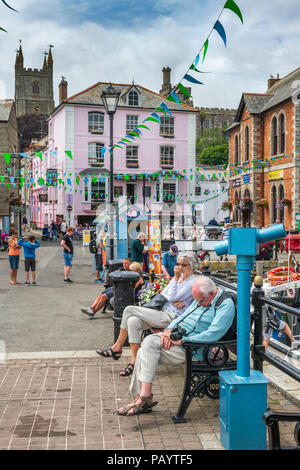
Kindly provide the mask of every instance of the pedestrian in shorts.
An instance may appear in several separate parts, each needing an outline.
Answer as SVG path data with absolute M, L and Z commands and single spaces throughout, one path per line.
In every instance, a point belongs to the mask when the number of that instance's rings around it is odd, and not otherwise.
M 72 267 L 72 261 L 74 252 L 72 240 L 71 238 L 73 234 L 73 229 L 72 227 L 68 227 L 65 235 L 62 240 L 61 245 L 64 249 L 63 251 L 63 255 L 65 263 L 64 270 L 64 281 L 68 283 L 72 283 L 73 281 L 69 278 L 69 274 Z
M 30 235 L 29 237 L 23 237 L 18 240 L 18 245 L 23 247 L 24 251 L 25 265 L 25 275 L 26 279 L 25 284 L 30 286 L 30 269 L 32 273 L 32 285 L 36 285 L 36 249 L 40 247 L 40 243 L 36 239 L 34 235 Z

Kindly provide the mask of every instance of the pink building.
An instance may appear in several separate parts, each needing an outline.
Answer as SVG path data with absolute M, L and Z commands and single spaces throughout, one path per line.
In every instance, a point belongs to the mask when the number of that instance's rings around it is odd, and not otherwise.
M 32 173 L 38 181 L 33 191 L 35 219 L 39 228 L 59 216 L 65 218 L 68 224 L 73 225 L 93 221 L 99 214 L 99 205 L 108 201 L 110 157 L 108 149 L 105 153 L 100 149 L 109 147 L 109 119 L 105 112 L 101 96 L 108 83 L 98 83 L 83 91 L 67 98 L 67 84 L 63 79 L 60 85 L 60 93 L 61 101 L 51 114 L 49 120 L 48 145 L 44 148 L 42 161 L 37 155 L 32 158 Z M 168 101 L 165 97 L 138 85 L 129 85 L 113 84 L 114 88 L 121 91 L 118 107 L 114 117 L 114 143 L 116 144 L 139 125 L 154 112 L 160 115 L 160 124 L 148 121 L 143 123 L 151 129 L 138 128 L 142 133 L 140 138 L 135 137 L 126 147 L 114 149 L 114 190 L 115 202 L 122 198 L 129 203 L 145 203 L 149 210 L 155 207 L 157 211 L 163 211 L 163 203 L 172 205 L 175 213 L 181 206 L 187 195 L 194 194 L 195 183 L 189 177 L 188 172 L 195 167 L 196 119 L 197 109 L 182 103 L 179 108 L 176 103 Z M 162 104 L 166 104 L 170 112 L 165 114 L 154 110 Z M 72 160 L 65 152 L 71 152 Z

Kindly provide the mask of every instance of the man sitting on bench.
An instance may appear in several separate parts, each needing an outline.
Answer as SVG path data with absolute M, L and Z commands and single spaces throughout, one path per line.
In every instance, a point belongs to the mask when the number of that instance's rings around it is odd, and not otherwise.
M 134 389 L 138 394 L 134 402 L 117 410 L 118 415 L 131 416 L 149 412 L 158 402 L 153 402 L 152 385 L 159 361 L 166 364 L 179 364 L 185 362 L 185 352 L 181 346 L 185 341 L 194 342 L 211 342 L 220 340 L 230 328 L 235 318 L 235 304 L 231 298 L 226 298 L 215 309 L 218 299 L 224 291 L 216 287 L 213 281 L 205 276 L 199 276 L 193 283 L 192 294 L 195 300 L 181 316 L 173 320 L 164 332 L 150 335 L 145 338 L 139 350 L 130 386 L 130 390 Z M 194 356 L 194 360 L 202 360 L 202 348 L 197 350 Z M 173 331 L 176 326 L 178 331 Z
M 83 313 L 92 317 L 103 307 L 107 301 L 112 299 L 113 297 L 113 287 L 109 287 L 100 293 L 99 293 L 94 301 L 90 307 L 86 307 L 80 309 Z M 129 268 L 131 263 L 131 259 L 129 258 L 124 258 L 123 263 L 123 268 L 121 268 L 117 271 L 129 271 Z

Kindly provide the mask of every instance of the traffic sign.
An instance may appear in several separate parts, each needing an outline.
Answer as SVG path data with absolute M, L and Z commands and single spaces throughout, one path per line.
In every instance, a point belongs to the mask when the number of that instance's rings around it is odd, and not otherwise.
M 67 206 L 67 211 L 70 211 L 68 212 L 72 211 L 72 206 L 70 205 Z

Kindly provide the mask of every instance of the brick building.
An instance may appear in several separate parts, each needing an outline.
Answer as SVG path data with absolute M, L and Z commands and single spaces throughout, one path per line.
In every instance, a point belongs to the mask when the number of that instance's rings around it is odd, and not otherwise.
M 271 76 L 268 82 L 268 90 L 264 93 L 243 93 L 236 115 L 235 121 L 226 131 L 229 137 L 229 158 L 230 180 L 229 198 L 233 204 L 232 218 L 235 224 L 244 225 L 267 226 L 279 219 L 288 228 L 294 229 L 296 225 L 296 215 L 299 211 L 300 127 L 300 67 L 283 78 Z M 247 210 L 240 210 L 234 203 L 237 198 L 250 198 L 253 203 Z M 265 198 L 267 207 L 257 205 L 257 201 Z
M 12 199 L 19 197 L 19 187 L 18 172 L 20 164 L 20 158 L 17 152 L 19 152 L 19 138 L 17 126 L 16 113 L 15 104 L 13 100 L 0 100 L 0 175 L 2 177 L 0 183 L 0 231 L 5 229 L 7 230 L 12 223 L 15 223 L 15 215 L 11 213 L 10 207 L 10 203 Z M 3 153 L 7 153 L 11 154 L 10 162 L 8 166 L 4 157 L 3 158 Z

